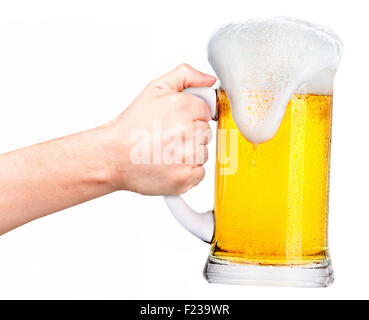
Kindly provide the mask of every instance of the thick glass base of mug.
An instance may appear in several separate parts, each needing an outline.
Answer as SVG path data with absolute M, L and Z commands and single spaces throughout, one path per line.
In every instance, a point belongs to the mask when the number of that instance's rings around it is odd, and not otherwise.
M 236 263 L 218 259 L 210 255 L 204 269 L 204 278 L 210 283 L 215 283 L 258 286 L 273 286 L 296 287 L 326 287 L 333 283 L 334 276 L 330 260 L 326 260 L 321 262 L 305 265 L 277 266 L 271 266 Z

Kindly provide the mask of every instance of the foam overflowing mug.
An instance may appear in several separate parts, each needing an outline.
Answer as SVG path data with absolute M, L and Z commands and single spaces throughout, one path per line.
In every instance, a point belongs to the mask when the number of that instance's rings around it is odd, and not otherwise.
M 214 209 L 205 213 L 197 213 L 188 206 L 181 197 L 165 197 L 168 206 L 179 222 L 197 237 L 211 244 L 211 251 L 203 273 L 209 282 L 226 283 L 317 287 L 328 286 L 333 280 L 333 273 L 328 252 L 327 229 L 333 79 L 341 57 L 342 43 L 332 31 L 297 19 L 279 18 L 253 19 L 230 24 L 218 29 L 211 38 L 208 45 L 208 58 L 220 81 L 220 88 L 215 90 L 208 88 L 188 88 L 188 92 L 203 98 L 211 106 L 214 120 L 218 120 L 215 200 Z

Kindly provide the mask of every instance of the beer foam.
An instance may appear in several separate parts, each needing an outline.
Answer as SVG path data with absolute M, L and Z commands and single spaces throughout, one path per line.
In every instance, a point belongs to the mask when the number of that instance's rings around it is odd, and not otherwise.
M 279 127 L 290 99 L 295 92 L 328 95 L 333 93 L 333 78 L 340 60 L 342 51 L 342 44 L 339 38 L 330 30 L 307 22 L 289 18 L 276 17 L 264 19 L 250 19 L 226 25 L 217 30 L 208 42 L 208 58 L 220 81 L 222 87 L 227 94 L 231 107 L 232 116 L 238 128 L 246 139 L 255 144 L 267 141 L 274 137 Z

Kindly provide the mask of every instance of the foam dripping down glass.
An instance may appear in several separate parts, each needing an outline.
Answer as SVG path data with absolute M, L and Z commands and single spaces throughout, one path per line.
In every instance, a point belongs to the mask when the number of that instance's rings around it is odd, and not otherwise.
M 333 79 L 342 54 L 342 43 L 334 33 L 322 27 L 298 20 L 280 17 L 276 18 L 247 20 L 223 26 L 214 33 L 208 44 L 208 58 L 221 83 L 215 94 L 212 88 L 189 88 L 189 92 L 205 99 L 213 109 L 213 115 L 218 121 L 215 202 L 214 210 L 204 213 L 196 213 L 179 197 L 165 197 L 171 211 L 182 225 L 201 239 L 211 243 L 211 250 L 204 272 L 205 278 L 210 282 L 238 284 L 319 287 L 327 286 L 333 282 L 333 272 L 328 252 L 327 231 Z

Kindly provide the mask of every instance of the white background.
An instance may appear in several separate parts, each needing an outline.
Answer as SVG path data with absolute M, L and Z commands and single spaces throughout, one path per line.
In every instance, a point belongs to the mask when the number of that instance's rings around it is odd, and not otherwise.
M 126 192 L 118 192 L 63 211 L 31 223 L 0 237 L 0 298 L 43 298 L 208 299 L 369 298 L 368 255 L 369 232 L 368 199 L 368 156 L 367 146 L 369 109 L 366 95 L 369 58 L 367 35 L 369 28 L 367 1 L 281 1 L 266 0 L 250 1 L 146 1 L 13 1 L 0 1 L 0 153 L 96 126 L 110 120 L 124 109 L 149 81 L 184 61 L 203 71 L 213 73 L 206 59 L 206 43 L 210 34 L 218 25 L 242 18 L 281 15 L 297 17 L 328 26 L 340 34 L 345 46 L 343 59 L 336 78 L 334 109 L 329 240 L 336 277 L 335 283 L 328 289 L 295 289 L 210 285 L 202 278 L 202 269 L 210 248 L 180 227 L 171 215 L 160 197 L 146 197 Z M 208 210 L 212 205 L 213 197 L 214 153 L 207 165 L 207 177 L 201 185 L 186 196 L 197 210 Z

